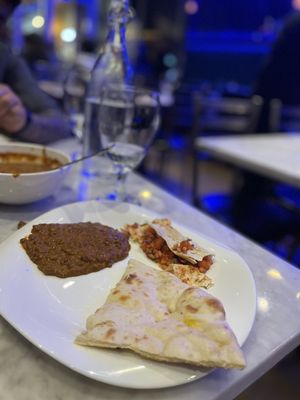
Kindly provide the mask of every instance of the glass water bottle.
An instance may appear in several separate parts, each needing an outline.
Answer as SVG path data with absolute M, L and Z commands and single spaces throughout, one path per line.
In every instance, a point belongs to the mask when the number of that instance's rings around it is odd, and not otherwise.
M 104 44 L 96 61 L 92 71 L 90 81 L 88 85 L 85 103 L 85 117 L 83 141 L 83 156 L 87 156 L 96 152 L 102 148 L 99 132 L 98 112 L 100 100 L 99 94 L 101 89 L 110 84 L 127 84 L 131 82 L 132 76 L 132 70 L 129 61 L 126 43 L 126 27 L 132 16 L 132 12 L 129 8 L 128 0 L 112 0 L 108 15 L 108 33 Z M 100 169 L 104 167 L 100 162 L 100 158 L 94 157 L 84 162 L 83 167 L 83 175 L 92 177 L 101 174 Z

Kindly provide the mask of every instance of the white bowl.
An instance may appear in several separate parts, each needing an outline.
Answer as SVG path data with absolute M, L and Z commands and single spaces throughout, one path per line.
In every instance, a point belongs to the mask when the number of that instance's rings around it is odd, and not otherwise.
M 23 173 L 14 176 L 12 173 L 0 173 L 0 203 L 9 204 L 24 204 L 29 203 L 43 199 L 55 193 L 56 190 L 59 189 L 70 169 L 67 167 L 58 169 L 32 173 Z M 25 153 L 35 155 L 41 155 L 45 150 L 47 157 L 54 158 L 63 164 L 67 163 L 71 161 L 69 156 L 61 151 L 44 146 L 33 144 L 25 144 L 17 142 L 13 142 L 5 144 L 0 144 L 0 153 L 5 153 L 9 152 L 18 153 Z

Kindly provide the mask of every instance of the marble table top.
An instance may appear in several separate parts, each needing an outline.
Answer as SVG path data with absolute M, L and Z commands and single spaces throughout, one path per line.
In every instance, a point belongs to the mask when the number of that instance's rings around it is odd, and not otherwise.
M 257 313 L 252 331 L 243 347 L 248 366 L 242 371 L 226 371 L 218 369 L 200 380 L 169 389 L 145 390 L 125 389 L 107 385 L 82 376 L 57 362 L 30 343 L 0 316 L 0 399 L 10 400 L 37 399 L 92 400 L 125 399 L 205 400 L 232 399 L 268 370 L 282 358 L 300 344 L 300 271 L 292 266 L 202 213 L 172 196 L 136 174 L 132 174 L 128 182 L 131 193 L 138 195 L 144 207 L 174 220 L 200 232 L 235 250 L 245 259 L 252 271 L 256 283 L 257 293 Z M 71 202 L 95 197 L 96 191 L 82 191 L 82 178 L 75 167 L 70 178 L 54 196 L 34 204 L 23 206 L 0 205 L 0 241 L 4 240 L 17 229 L 17 223 L 21 220 L 28 221 L 55 207 Z
M 208 137 L 201 137 L 196 140 L 196 144 L 199 149 L 207 151 L 215 157 L 251 171 L 265 176 L 271 178 L 300 187 L 300 134 L 277 134 L 236 135 L 234 136 Z

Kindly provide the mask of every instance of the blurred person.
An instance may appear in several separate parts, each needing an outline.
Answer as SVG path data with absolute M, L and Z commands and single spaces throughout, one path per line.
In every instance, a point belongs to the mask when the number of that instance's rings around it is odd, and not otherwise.
M 55 102 L 40 90 L 27 65 L 21 58 L 13 54 L 7 44 L 7 37 L 6 23 L 16 7 L 21 3 L 21 0 L 0 0 L 0 132 L 5 134 L 14 140 L 20 140 L 45 144 L 66 137 L 70 136 L 70 130 Z
M 51 42 L 47 40 L 42 36 L 36 33 L 32 33 L 24 36 L 24 44 L 21 55 L 26 61 L 32 72 L 34 76 L 38 76 L 40 72 L 40 63 L 45 64 L 46 68 L 48 75 L 51 75 L 51 66 L 58 64 L 58 60 L 55 52 L 54 47 Z
M 269 132 L 269 104 L 271 99 L 276 98 L 280 99 L 284 105 L 300 105 L 300 45 L 300 0 L 293 0 L 292 4 L 294 9 L 286 18 L 277 38 L 274 43 L 272 50 L 257 80 L 255 87 L 255 93 L 263 97 L 264 101 L 264 105 L 258 127 L 257 132 Z
M 243 183 L 235 196 L 233 206 L 233 227 L 259 242 L 265 242 L 269 239 L 277 240 L 288 233 L 293 234 L 298 233 L 300 220 L 293 212 L 284 209 L 278 205 L 269 203 L 268 199 L 278 198 L 277 191 L 284 187 L 286 192 L 294 195 L 300 196 L 299 190 L 285 185 L 278 186 L 272 181 L 263 177 L 250 172 L 243 172 Z M 264 104 L 256 133 L 269 133 L 269 111 L 270 101 L 274 98 L 278 98 L 286 105 L 300 105 L 300 0 L 292 0 L 293 10 L 286 18 L 265 65 L 262 70 L 256 84 L 255 93 L 263 97 Z
M 94 41 L 90 39 L 86 39 L 82 41 L 80 50 L 78 53 L 77 52 L 75 65 L 82 69 L 86 71 L 86 74 L 89 74 L 92 70 L 95 64 L 99 51 L 95 41 Z

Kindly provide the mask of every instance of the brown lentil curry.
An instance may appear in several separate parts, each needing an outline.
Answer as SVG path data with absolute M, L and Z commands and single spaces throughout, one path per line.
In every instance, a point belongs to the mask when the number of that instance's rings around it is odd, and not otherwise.
M 31 233 L 28 237 L 21 239 L 21 244 L 30 258 L 45 275 L 52 275 L 63 278 L 91 273 L 111 266 L 116 262 L 125 259 L 128 255 L 130 248 L 127 236 L 123 233 L 110 227 L 98 223 L 84 222 L 86 223 L 62 224 L 41 224 L 33 226 Z

